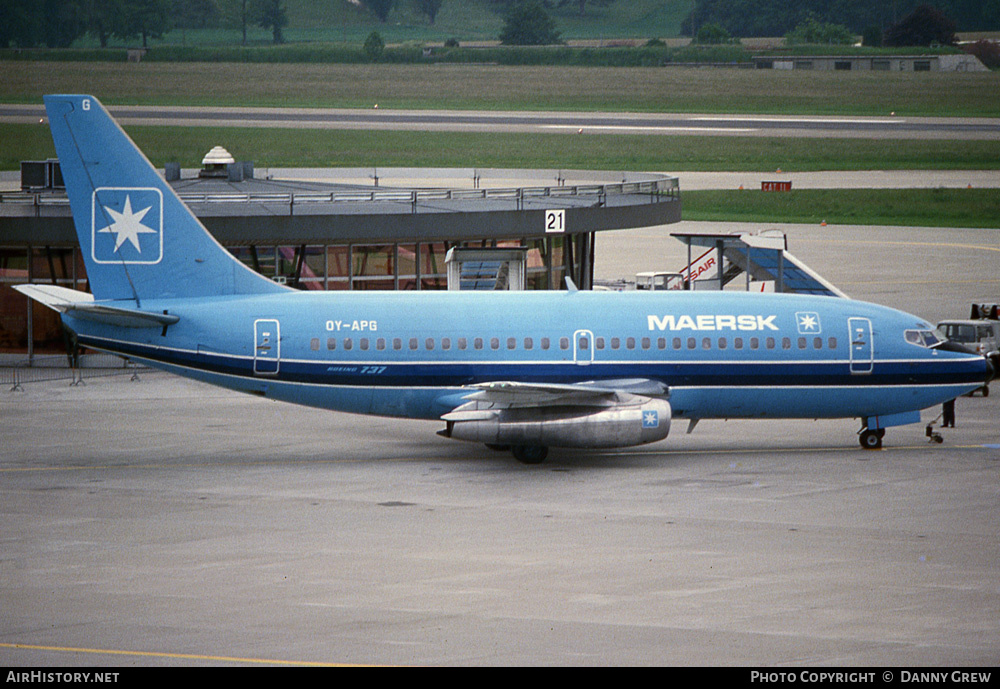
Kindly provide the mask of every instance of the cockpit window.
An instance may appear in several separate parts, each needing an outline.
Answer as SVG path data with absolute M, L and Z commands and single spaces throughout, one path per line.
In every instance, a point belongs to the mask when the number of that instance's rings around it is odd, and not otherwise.
M 932 330 L 905 330 L 905 338 L 908 343 L 927 348 L 933 348 L 945 341 L 945 339 L 938 331 Z

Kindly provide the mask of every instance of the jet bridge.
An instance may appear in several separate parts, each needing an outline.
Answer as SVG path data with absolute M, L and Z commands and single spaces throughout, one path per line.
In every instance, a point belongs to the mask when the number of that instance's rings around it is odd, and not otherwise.
M 747 291 L 768 291 L 841 297 L 848 296 L 787 251 L 787 239 L 783 232 L 766 231 L 758 234 L 748 233 L 675 233 L 671 235 L 687 245 L 688 264 L 680 273 L 683 280 L 683 288 L 691 290 L 719 290 L 738 287 L 740 278 Z

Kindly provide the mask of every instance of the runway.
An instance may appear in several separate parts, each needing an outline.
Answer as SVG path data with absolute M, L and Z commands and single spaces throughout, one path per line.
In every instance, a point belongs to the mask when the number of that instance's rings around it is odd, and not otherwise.
M 850 138 L 1000 139 L 1000 118 L 953 118 L 897 117 L 888 113 L 882 117 L 735 115 L 653 113 L 547 112 L 497 111 L 354 109 L 248 108 L 153 106 L 110 106 L 109 110 L 121 125 L 278 127 L 285 128 L 547 133 L 751 136 Z M 43 106 L 2 104 L 0 108 L 0 122 L 38 123 L 45 115 Z
M 0 520 L 0 663 L 8 666 L 277 665 L 588 665 L 799 666 L 994 666 L 1000 646 L 1000 543 L 998 395 L 958 399 L 956 429 L 944 429 L 944 444 L 928 443 L 922 425 L 890 429 L 883 451 L 866 453 L 857 445 L 857 421 L 703 421 L 690 436 L 680 423 L 661 444 L 611 452 L 554 450 L 543 466 L 523 467 L 504 453 L 437 437 L 440 424 L 352 416 L 289 406 L 150 372 L 139 379 L 88 377 L 84 387 L 58 382 L 27 384 L 22 392 L 0 391 Z M 787 225 L 791 250 L 836 283 L 854 274 L 851 296 L 916 305 L 918 313 L 951 309 L 964 316 L 974 280 L 989 275 L 983 291 L 996 294 L 995 253 L 997 230 L 815 229 Z M 650 230 L 615 233 L 617 244 L 598 243 L 598 270 L 636 269 L 653 255 Z M 969 262 L 969 282 L 946 282 L 942 272 Z M 868 266 L 882 271 L 877 279 L 861 278 Z M 935 241 L 932 262 L 918 250 Z M 931 285 L 914 284 L 930 267 Z

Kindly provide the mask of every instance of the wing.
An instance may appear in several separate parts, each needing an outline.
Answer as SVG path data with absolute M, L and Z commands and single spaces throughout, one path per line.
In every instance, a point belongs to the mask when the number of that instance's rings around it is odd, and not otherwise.
M 508 381 L 495 381 L 467 386 L 475 392 L 463 396 L 464 402 L 441 418 L 446 421 L 461 421 L 490 415 L 501 409 L 521 409 L 551 407 L 614 407 L 633 401 L 637 398 L 669 398 L 669 388 L 661 382 L 648 379 L 610 379 L 569 384 L 547 383 L 531 383 Z

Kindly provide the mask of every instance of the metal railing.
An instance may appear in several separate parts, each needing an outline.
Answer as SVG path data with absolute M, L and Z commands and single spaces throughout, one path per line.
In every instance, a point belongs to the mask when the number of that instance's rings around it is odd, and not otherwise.
M 287 205 L 291 209 L 300 204 L 376 203 L 383 202 L 409 203 L 415 208 L 420 202 L 443 201 L 514 200 L 521 208 L 526 199 L 577 197 L 598 197 L 600 201 L 611 195 L 649 195 L 652 201 L 679 199 L 679 184 L 676 178 L 665 176 L 645 181 L 607 184 L 595 184 L 467 189 L 383 189 L 318 192 L 231 192 L 179 193 L 179 197 L 187 204 L 233 203 L 253 203 Z M 42 207 L 69 205 L 65 193 L 18 191 L 0 193 L 0 204 Z
M 25 384 L 62 380 L 69 380 L 71 386 L 85 384 L 85 379 L 130 374 L 132 380 L 138 380 L 139 374 L 152 372 L 156 370 L 122 357 L 111 354 L 98 353 L 80 356 L 80 366 L 71 367 L 67 355 L 41 355 L 0 364 L 0 386 L 5 387 L 11 392 L 23 390 Z

